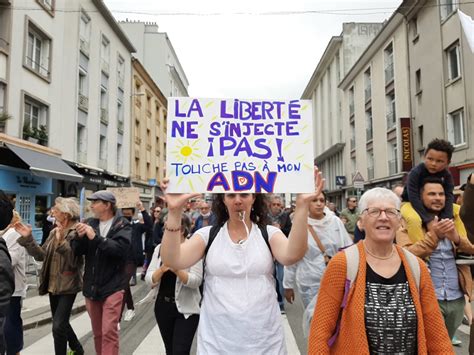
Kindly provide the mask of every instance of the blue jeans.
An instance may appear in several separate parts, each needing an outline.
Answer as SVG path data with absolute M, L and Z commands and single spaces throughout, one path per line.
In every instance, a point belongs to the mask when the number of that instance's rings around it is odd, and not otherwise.
M 284 266 L 282 265 L 276 261 L 275 263 L 276 275 L 276 288 L 278 300 L 280 307 L 280 309 L 284 309 L 284 295 L 283 284 Z

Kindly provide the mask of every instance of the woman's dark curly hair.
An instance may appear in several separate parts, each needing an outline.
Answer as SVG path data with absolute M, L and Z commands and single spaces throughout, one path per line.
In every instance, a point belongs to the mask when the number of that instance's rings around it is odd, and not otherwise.
M 254 194 L 255 198 L 252 208 L 250 216 L 251 221 L 255 223 L 260 226 L 265 226 L 269 223 L 268 212 L 268 208 L 266 200 L 266 195 L 262 194 Z M 224 194 L 215 194 L 213 199 L 212 208 L 213 213 L 216 217 L 216 222 L 218 225 L 222 225 L 229 219 L 229 215 L 226 207 L 224 203 Z

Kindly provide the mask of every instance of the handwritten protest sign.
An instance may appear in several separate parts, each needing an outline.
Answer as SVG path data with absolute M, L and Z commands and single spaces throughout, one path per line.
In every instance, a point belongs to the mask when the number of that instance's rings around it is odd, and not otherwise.
M 107 190 L 111 191 L 114 195 L 116 199 L 116 208 L 135 208 L 137 203 L 140 199 L 139 189 L 134 187 L 121 187 L 119 188 L 107 188 Z
M 280 101 L 272 100 L 204 99 L 182 97 L 184 98 L 168 98 L 167 161 L 167 174 L 170 179 L 168 192 L 277 192 L 310 192 L 314 190 L 313 169 L 313 147 L 312 108 L 311 101 L 305 100 Z

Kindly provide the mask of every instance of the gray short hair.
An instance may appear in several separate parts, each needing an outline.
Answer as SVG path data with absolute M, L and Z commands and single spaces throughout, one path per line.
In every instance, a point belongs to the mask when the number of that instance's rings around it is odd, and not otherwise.
M 399 197 L 392 191 L 388 189 L 380 187 L 376 187 L 371 189 L 364 193 L 360 199 L 359 203 L 359 207 L 362 212 L 368 207 L 369 203 L 375 200 L 380 201 L 380 200 L 385 201 L 393 202 L 396 208 L 400 209 L 401 202 Z
M 79 220 L 80 218 L 80 206 L 75 198 L 65 198 L 59 197 L 55 199 L 55 204 L 54 209 L 62 213 L 64 213 L 69 215 L 71 220 Z

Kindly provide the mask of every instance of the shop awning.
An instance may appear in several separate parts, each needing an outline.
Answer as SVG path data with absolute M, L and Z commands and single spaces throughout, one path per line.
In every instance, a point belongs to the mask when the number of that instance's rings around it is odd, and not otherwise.
M 42 153 L 29 149 L 20 147 L 9 143 L 4 143 L 8 148 L 25 163 L 29 166 L 31 173 L 37 176 L 46 177 L 62 180 L 73 181 L 78 182 L 82 181 L 83 176 L 79 174 L 58 157 Z

